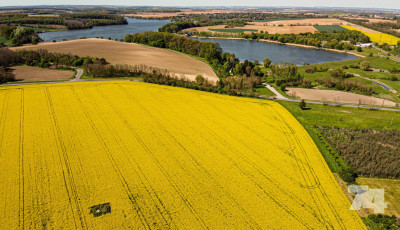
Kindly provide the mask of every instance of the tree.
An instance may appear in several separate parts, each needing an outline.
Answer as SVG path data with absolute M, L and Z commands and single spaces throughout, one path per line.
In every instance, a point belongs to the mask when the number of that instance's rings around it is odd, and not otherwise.
M 334 78 L 340 79 L 344 79 L 345 77 L 345 72 L 341 69 L 332 69 L 330 70 L 329 71 L 330 75 Z
M 201 75 L 197 75 L 199 76 L 196 76 L 195 80 L 198 85 L 203 85 L 203 84 L 205 80 L 205 78 Z
M 306 107 L 306 103 L 304 99 L 300 101 L 299 106 L 303 111 Z
M 343 169 L 339 174 L 342 179 L 346 182 L 351 183 L 353 183 L 357 180 L 355 179 L 359 176 L 350 168 L 345 168 L 347 169 Z
M 264 65 L 265 68 L 269 68 L 271 64 L 271 60 L 269 58 L 265 58 L 263 61 Z
M 360 65 L 360 69 L 365 71 L 369 70 L 370 66 L 370 63 L 366 61 L 363 61 Z

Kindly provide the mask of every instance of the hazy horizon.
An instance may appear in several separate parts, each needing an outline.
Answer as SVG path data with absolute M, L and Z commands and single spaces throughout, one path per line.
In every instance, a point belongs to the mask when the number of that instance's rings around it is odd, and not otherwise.
M 229 7 L 304 7 L 326 7 L 349 8 L 365 8 L 388 9 L 400 9 L 400 1 L 386 0 L 377 1 L 373 0 L 340 0 L 336 1 L 318 0 L 306 0 L 293 2 L 289 0 L 273 0 L 265 1 L 260 5 L 260 1 L 252 0 L 245 1 L 234 0 L 230 1 L 222 0 L 204 0 L 200 6 L 198 2 L 191 4 L 184 0 L 172 0 L 168 1 L 164 0 L 142 1 L 137 1 L 115 0 L 110 5 L 110 1 L 100 0 L 92 0 L 82 1 L 78 3 L 76 1 L 68 0 L 55 1 L 45 0 L 30 1 L 20 0 L 15 0 L 5 4 L 0 4 L 0 7 L 9 6 L 40 6 L 47 5 L 51 6 L 62 5 L 84 5 L 99 6 L 103 5 L 114 6 L 148 6 L 171 7 L 220 7 L 224 6 Z

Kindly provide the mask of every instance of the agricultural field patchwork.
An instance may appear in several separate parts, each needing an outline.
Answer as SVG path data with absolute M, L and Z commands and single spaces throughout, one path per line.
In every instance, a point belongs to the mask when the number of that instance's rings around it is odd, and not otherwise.
M 307 18 L 276 18 L 274 19 L 258 20 L 253 20 L 253 22 L 269 22 L 280 21 L 295 20 L 303 20 Z
M 361 32 L 369 37 L 371 41 L 380 44 L 386 43 L 390 45 L 397 45 L 397 42 L 400 41 L 400 38 L 394 36 L 389 34 L 376 32 L 377 33 L 366 32 L 364 31 L 348 25 L 343 25 L 341 26 L 349 30 L 356 30 Z
M 215 229 L 273 228 L 286 229 L 366 229 L 356 211 L 349 211 L 350 203 L 341 190 L 320 152 L 307 132 L 287 110 L 277 103 L 270 101 L 233 97 L 183 89 L 136 82 L 110 81 L 99 82 L 67 83 L 4 87 L 0 89 L 0 170 L 0 195 L 2 199 L 0 225 L 3 229 L 20 228 L 40 228 L 61 229 L 102 228 L 115 229 L 168 228 L 199 229 L 211 227 Z

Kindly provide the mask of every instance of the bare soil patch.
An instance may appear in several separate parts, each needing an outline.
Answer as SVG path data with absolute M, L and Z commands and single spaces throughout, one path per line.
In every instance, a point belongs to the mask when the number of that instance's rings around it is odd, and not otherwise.
M 287 94 L 298 98 L 310 100 L 314 100 L 330 102 L 339 103 L 346 103 L 357 104 L 361 102 L 362 105 L 387 106 L 392 106 L 393 108 L 397 104 L 394 102 L 370 96 L 361 95 L 353 93 L 337 91 L 335 90 L 320 90 L 316 89 L 294 88 L 287 88 L 288 91 Z
M 253 25 L 247 25 L 243 28 L 252 29 L 256 29 L 260 32 L 261 31 L 267 32 L 271 34 L 277 33 L 282 34 L 292 34 L 290 33 L 296 34 L 310 32 L 310 33 L 314 33 L 318 31 L 314 26 L 273 26 Z
M 180 77 L 185 77 L 193 81 L 197 75 L 201 75 L 210 81 L 215 83 L 218 79 L 215 73 L 209 65 L 199 60 L 179 53 L 164 49 L 157 48 L 136 44 L 119 42 L 103 39 L 82 39 L 78 40 L 52 43 L 41 43 L 37 45 L 32 45 L 13 48 L 15 50 L 25 49 L 28 50 L 46 49 L 52 52 L 71 53 L 83 57 L 88 56 L 104 58 L 112 64 L 140 65 L 140 64 L 162 69 L 166 69 Z
M 31 14 L 27 16 L 30 17 L 59 17 L 59 15 L 57 14 L 42 14 L 34 15 Z
M 72 71 L 56 70 L 27 66 L 15 66 L 10 68 L 14 71 L 12 71 L 15 75 L 16 80 L 19 81 L 41 81 L 62 80 L 66 80 L 70 79 L 74 76 L 74 72 Z

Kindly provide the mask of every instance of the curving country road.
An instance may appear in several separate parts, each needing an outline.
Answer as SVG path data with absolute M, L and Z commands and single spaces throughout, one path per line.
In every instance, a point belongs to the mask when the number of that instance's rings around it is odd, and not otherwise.
M 69 82 L 76 82 L 83 81 L 81 78 L 83 74 L 83 70 L 79 68 L 72 68 L 77 71 L 77 73 L 74 78 L 68 81 Z

